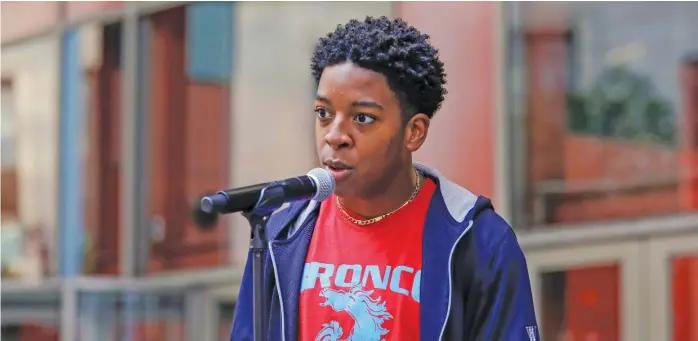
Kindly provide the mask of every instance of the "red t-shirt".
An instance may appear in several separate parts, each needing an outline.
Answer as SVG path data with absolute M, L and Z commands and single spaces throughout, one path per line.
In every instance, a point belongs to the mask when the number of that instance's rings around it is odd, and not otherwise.
M 420 338 L 419 307 L 423 232 L 426 213 L 436 185 L 428 179 L 415 199 L 407 205 L 384 219 L 371 225 L 360 226 L 353 223 L 339 210 L 334 195 L 322 205 L 306 258 L 300 297 L 299 341 L 331 341 L 342 340 L 365 341 L 416 341 Z

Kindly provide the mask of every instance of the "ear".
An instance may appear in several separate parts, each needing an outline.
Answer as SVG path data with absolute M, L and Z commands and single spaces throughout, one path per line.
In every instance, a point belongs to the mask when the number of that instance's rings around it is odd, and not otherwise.
M 415 152 L 421 147 L 425 140 L 428 133 L 430 122 L 430 118 L 425 114 L 421 113 L 417 113 L 411 117 L 406 126 L 405 137 L 405 145 L 410 152 Z

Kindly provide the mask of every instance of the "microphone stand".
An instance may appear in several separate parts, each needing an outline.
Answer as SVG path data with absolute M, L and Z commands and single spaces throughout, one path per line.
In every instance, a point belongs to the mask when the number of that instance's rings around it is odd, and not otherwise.
M 249 222 L 251 229 L 251 238 L 250 249 L 252 253 L 253 291 L 253 307 L 254 341 L 266 341 L 268 328 L 267 323 L 269 306 L 266 296 L 264 282 L 264 270 L 265 254 L 267 250 L 266 229 L 266 225 L 269 217 L 284 204 L 284 194 L 282 186 L 271 184 L 261 190 L 259 199 L 255 206 L 251 209 L 243 212 L 242 214 Z

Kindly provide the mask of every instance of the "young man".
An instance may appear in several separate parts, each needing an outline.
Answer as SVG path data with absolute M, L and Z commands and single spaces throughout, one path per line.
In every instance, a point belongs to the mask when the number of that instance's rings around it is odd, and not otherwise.
M 321 203 L 312 201 L 295 204 L 273 216 L 268 223 L 269 252 L 266 258 L 265 287 L 269 298 L 268 340 L 435 341 L 439 340 L 518 341 L 539 341 L 526 263 L 511 227 L 495 212 L 489 200 L 475 195 L 426 166 L 412 163 L 412 154 L 425 142 L 431 120 L 445 98 L 445 72 L 437 50 L 428 43 L 428 37 L 402 21 L 368 17 L 363 22 L 352 20 L 320 40 L 313 55 L 311 68 L 318 85 L 315 103 L 317 150 L 320 160 L 336 179 L 335 195 Z M 251 262 L 248 258 L 231 333 L 231 341 L 253 340 L 253 296 Z

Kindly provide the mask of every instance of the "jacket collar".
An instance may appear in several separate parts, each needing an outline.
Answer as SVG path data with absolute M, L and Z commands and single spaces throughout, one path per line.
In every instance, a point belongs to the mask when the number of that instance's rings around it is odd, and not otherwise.
M 420 163 L 414 163 L 414 166 L 419 170 L 436 181 L 442 198 L 445 209 L 448 211 L 451 217 L 455 222 L 462 223 L 475 206 L 478 200 L 478 196 L 447 178 L 435 169 Z

